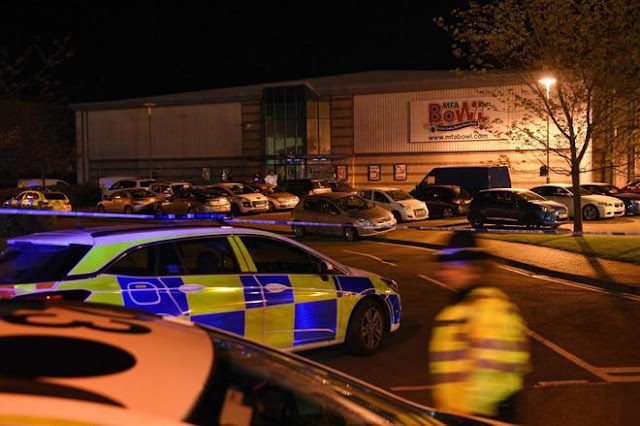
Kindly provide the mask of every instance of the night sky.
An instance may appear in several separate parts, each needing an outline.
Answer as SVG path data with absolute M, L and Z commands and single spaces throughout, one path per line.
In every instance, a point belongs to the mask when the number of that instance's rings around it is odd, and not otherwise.
M 454 7 L 466 4 L 466 0 L 418 1 L 395 0 L 382 3 L 362 0 L 333 2 L 289 1 L 192 1 L 170 2 L 135 1 L 15 1 L 2 3 L 2 44 L 14 55 L 38 37 L 43 43 L 69 35 L 73 56 L 58 70 L 65 98 L 71 102 L 108 100 L 345 73 L 385 69 L 450 69 L 459 65 L 450 53 L 450 39 L 432 23 L 434 17 L 445 15 Z

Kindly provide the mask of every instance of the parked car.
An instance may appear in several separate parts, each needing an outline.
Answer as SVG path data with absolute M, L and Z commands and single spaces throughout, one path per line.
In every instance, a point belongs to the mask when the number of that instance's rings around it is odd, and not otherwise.
M 233 215 L 264 212 L 269 210 L 269 206 L 267 197 L 259 193 L 249 186 L 242 183 L 221 183 L 217 184 L 204 186 L 207 189 L 219 189 L 223 194 L 231 199 L 231 211 Z
M 559 203 L 547 200 L 534 192 L 525 189 L 509 188 L 493 189 L 480 191 L 470 204 L 468 220 L 473 227 L 478 228 L 486 224 L 500 224 L 523 225 L 529 227 L 539 227 L 546 226 L 554 228 L 568 221 L 569 216 L 567 208 Z
M 156 214 L 178 214 L 215 213 L 229 213 L 231 210 L 231 201 L 221 190 L 211 189 L 207 190 L 199 189 L 192 189 L 194 190 L 177 191 L 167 198 L 158 201 L 156 209 Z
M 12 208 L 19 208 L 42 209 L 57 211 L 71 211 L 72 207 L 69 199 L 64 193 L 55 191 L 41 190 L 30 190 L 21 192 L 15 197 L 10 198 L 3 204 L 7 207 Z
M 498 188 L 506 188 L 511 187 L 511 181 L 508 167 L 504 166 L 462 166 L 458 167 L 439 167 L 431 170 L 416 187 L 416 190 L 422 190 L 431 185 L 450 185 L 459 186 L 465 189 L 473 196 L 483 189 Z
M 23 301 L 2 301 L 0 305 L 0 339 L 12 349 L 3 354 L 0 416 L 5 424 L 20 425 L 187 425 L 331 425 L 394 424 L 431 426 L 440 425 L 491 425 L 500 423 L 491 420 L 452 414 L 407 401 L 375 386 L 295 354 L 287 353 L 211 328 L 182 323 L 142 312 L 100 304 L 81 305 L 69 302 Z
M 109 194 L 104 195 L 102 200 L 98 204 L 96 208 L 97 212 L 120 213 L 130 214 L 134 213 L 149 214 L 154 214 L 156 209 L 156 204 L 158 200 L 155 194 L 149 191 L 142 189 L 127 189 L 125 190 L 114 191 Z
M 602 195 L 595 195 L 585 189 L 580 189 L 582 217 L 586 220 L 594 220 L 607 218 L 611 218 L 624 215 L 624 203 L 616 198 Z M 570 217 L 574 217 L 574 211 L 573 200 L 574 194 L 571 184 L 559 184 L 547 184 L 532 188 L 531 190 L 549 200 L 555 201 L 560 203 L 567 207 Z
M 456 216 L 466 216 L 473 196 L 463 188 L 459 186 L 447 185 L 429 185 L 417 187 L 409 193 L 417 199 L 424 202 L 427 206 L 431 217 L 437 217 L 450 218 Z
M 607 183 L 597 182 L 593 182 L 591 183 L 587 183 L 581 184 L 581 187 L 595 194 L 613 197 L 622 201 L 625 206 L 625 214 L 630 215 L 640 215 L 640 194 L 628 192 L 626 192 L 615 186 Z
M 266 196 L 269 203 L 269 211 L 286 210 L 295 208 L 299 201 L 299 197 L 291 193 L 285 191 L 279 187 L 273 187 L 272 185 L 264 183 L 255 183 L 249 185 L 250 187 Z
M 60 179 L 44 178 L 27 178 L 25 179 L 19 179 L 17 183 L 17 188 L 33 188 L 40 187 L 44 188 L 55 187 L 68 187 L 71 185 L 65 181 Z
M 640 194 L 640 178 L 636 177 L 630 181 L 624 186 L 621 189 L 622 192 L 629 193 Z
M 368 201 L 372 202 L 377 206 L 389 211 L 393 214 L 397 222 L 420 220 L 424 220 L 429 218 L 429 210 L 425 203 L 416 199 L 406 192 L 397 188 L 385 187 L 377 187 L 359 191 L 358 195 Z
M 324 186 L 322 180 L 318 179 L 298 179 L 294 180 L 288 180 L 283 182 L 281 186 L 282 189 L 297 196 L 301 199 L 308 195 L 315 195 L 333 192 L 331 188 Z
M 320 223 L 324 225 L 292 225 L 292 229 L 297 238 L 301 238 L 308 234 L 323 234 L 343 236 L 347 241 L 354 241 L 359 237 L 383 235 L 394 229 L 397 222 L 392 213 L 371 203 L 356 195 L 338 192 L 319 195 L 312 195 L 304 198 L 292 212 L 292 221 Z
M 124 189 L 141 189 L 148 190 L 150 185 L 156 181 L 155 179 L 147 178 L 143 178 L 139 179 L 124 179 L 118 180 L 106 188 L 102 189 L 102 195 L 110 195 L 117 191 Z
M 189 182 L 184 181 L 174 182 L 157 182 L 157 181 L 149 185 L 149 190 L 155 193 L 159 200 L 163 200 L 168 198 L 176 194 L 183 192 L 194 190 L 196 188 Z
M 260 230 L 225 227 L 201 227 L 170 225 L 135 225 L 55 231 L 17 237 L 9 240 L 5 251 L 0 254 L 0 284 L 14 296 L 44 299 L 48 297 L 113 304 L 158 314 L 174 316 L 200 324 L 216 327 L 286 350 L 300 350 L 345 343 L 352 353 L 370 354 L 380 349 L 386 334 L 397 330 L 400 325 L 401 306 L 397 283 L 372 273 L 349 268 L 314 250 L 286 237 Z M 362 314 L 378 320 L 362 324 Z M 47 286 L 35 286 L 40 282 L 47 282 Z
M 123 180 L 135 180 L 138 178 L 131 176 L 107 176 L 99 178 L 98 183 L 101 190 L 106 190 L 108 189 L 117 182 Z
M 323 186 L 331 188 L 332 192 L 342 192 L 346 193 L 357 194 L 358 191 L 347 183 L 348 182 L 338 180 L 330 179 L 322 180 Z

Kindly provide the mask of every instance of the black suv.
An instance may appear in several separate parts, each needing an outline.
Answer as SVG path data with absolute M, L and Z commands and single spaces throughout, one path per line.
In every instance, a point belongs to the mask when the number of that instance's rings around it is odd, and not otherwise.
M 469 223 L 477 229 L 485 224 L 503 224 L 524 225 L 532 228 L 546 226 L 554 228 L 568 221 L 568 211 L 563 205 L 546 199 L 535 193 L 525 189 L 506 188 L 502 189 L 492 189 L 480 191 L 471 203 L 468 216 Z
M 438 216 L 446 218 L 457 216 L 466 215 L 472 197 L 463 187 L 452 185 L 425 185 L 416 187 L 410 194 L 415 198 L 424 202 L 427 206 L 430 218 Z

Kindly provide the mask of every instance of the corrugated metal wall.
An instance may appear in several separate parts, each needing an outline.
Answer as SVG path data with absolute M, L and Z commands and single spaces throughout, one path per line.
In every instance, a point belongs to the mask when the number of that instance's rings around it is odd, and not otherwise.
M 229 103 L 165 107 L 161 106 L 152 108 L 151 121 L 151 138 L 149 138 L 149 119 L 146 108 L 96 111 L 89 111 L 87 127 L 88 132 L 87 139 L 89 159 L 94 160 L 123 159 L 145 159 L 151 156 L 155 159 L 171 159 L 212 157 L 216 158 L 242 156 L 241 103 Z
M 503 103 L 498 99 L 491 99 L 498 89 L 506 94 L 509 89 L 520 90 L 518 87 L 505 86 L 500 89 L 487 87 L 483 88 L 448 89 L 429 91 L 379 94 L 354 96 L 354 140 L 356 153 L 400 153 L 451 152 L 488 151 L 500 151 L 516 149 L 516 144 L 509 140 L 455 141 L 420 142 L 410 142 L 410 101 L 439 101 L 469 99 L 488 99 L 503 105 L 500 109 L 507 109 L 501 113 L 506 114 L 506 124 L 494 124 L 504 130 L 505 126 L 515 119 L 521 119 L 520 114 L 508 109 L 508 103 Z

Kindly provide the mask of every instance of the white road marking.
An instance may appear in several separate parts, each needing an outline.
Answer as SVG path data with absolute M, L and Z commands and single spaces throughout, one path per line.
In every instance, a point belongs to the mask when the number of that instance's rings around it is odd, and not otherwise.
M 603 382 L 596 382 L 598 383 L 591 382 L 587 380 L 566 380 L 562 381 L 541 381 L 534 385 L 534 387 L 554 387 L 563 386 L 584 385 L 596 384 L 600 384 Z
M 342 250 L 343 252 L 364 256 L 373 259 L 383 264 L 385 264 L 396 267 L 398 266 L 394 263 L 388 262 L 376 256 L 370 254 L 364 253 L 348 250 Z
M 455 293 L 455 290 L 443 283 L 439 281 L 424 275 L 418 275 L 418 277 L 422 279 L 430 282 L 437 285 L 450 291 L 454 291 Z

